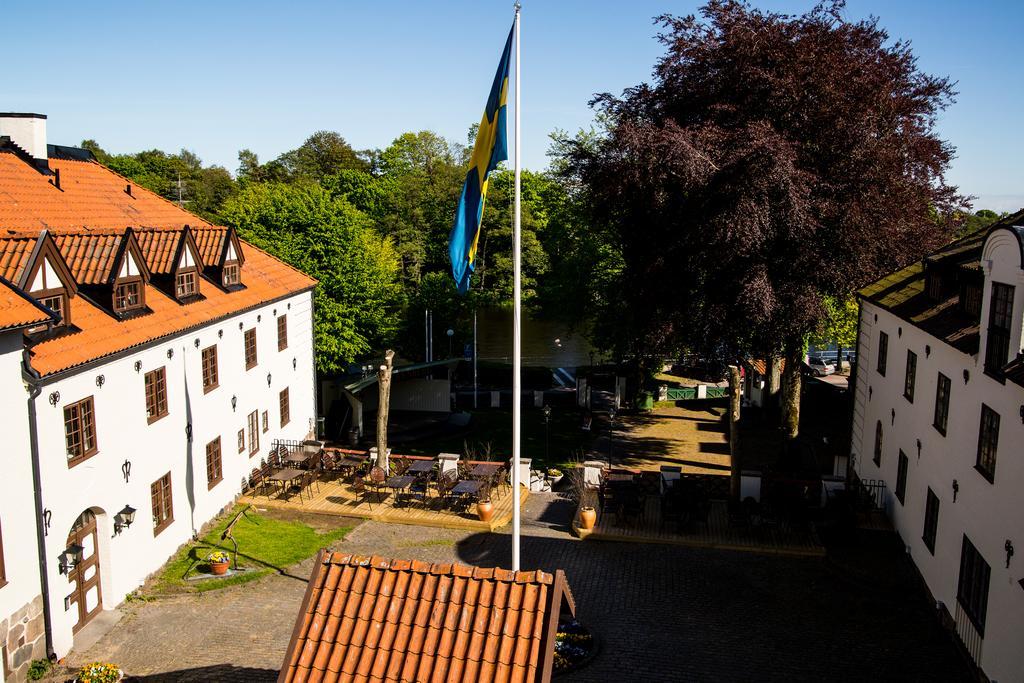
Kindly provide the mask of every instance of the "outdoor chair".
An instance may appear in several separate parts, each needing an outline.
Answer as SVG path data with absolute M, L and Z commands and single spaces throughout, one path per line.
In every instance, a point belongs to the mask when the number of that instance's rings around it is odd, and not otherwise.
M 382 502 L 384 498 L 380 495 L 383 490 L 386 498 L 387 493 L 385 485 L 387 478 L 385 471 L 380 466 L 374 466 L 370 471 L 369 478 L 370 484 L 375 490 L 375 494 L 378 498 L 378 502 Z
M 504 466 L 500 468 L 488 479 L 487 486 L 488 496 L 496 497 L 501 493 L 501 488 L 507 481 L 507 473 Z
M 408 470 L 411 465 L 411 461 L 405 458 L 392 458 L 390 461 L 390 468 L 393 476 L 399 476 L 404 475 Z
M 450 506 L 451 502 L 451 491 L 458 482 L 459 479 L 458 474 L 454 469 L 449 471 L 439 474 L 437 484 L 438 498 L 442 507 Z

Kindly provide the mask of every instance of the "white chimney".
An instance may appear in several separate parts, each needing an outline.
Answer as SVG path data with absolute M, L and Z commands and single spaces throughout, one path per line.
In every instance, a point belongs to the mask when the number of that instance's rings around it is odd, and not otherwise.
M 35 159 L 45 161 L 48 157 L 47 152 L 46 115 L 31 113 L 0 113 L 0 136 L 9 136 L 13 142 Z

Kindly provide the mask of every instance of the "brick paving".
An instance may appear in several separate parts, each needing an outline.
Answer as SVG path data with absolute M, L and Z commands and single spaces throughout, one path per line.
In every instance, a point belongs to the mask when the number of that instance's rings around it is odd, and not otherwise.
M 613 681 L 627 675 L 636 681 L 831 680 L 968 680 L 968 670 L 946 634 L 934 622 L 923 599 L 906 583 L 897 552 L 889 564 L 873 556 L 870 570 L 885 578 L 876 582 L 861 569 L 851 575 L 828 559 L 794 558 L 672 546 L 573 540 L 566 532 L 571 505 L 555 496 L 530 497 L 524 514 L 522 568 L 565 568 L 578 606 L 578 616 L 596 632 L 603 650 L 587 667 L 559 679 L 566 681 Z M 189 595 L 126 606 L 126 617 L 86 652 L 69 656 L 70 664 L 99 658 L 118 662 L 135 681 L 273 681 L 280 666 L 310 568 L 310 560 L 290 569 L 290 576 L 275 576 L 250 584 L 199 595 Z M 476 533 L 365 522 L 335 546 L 342 551 L 440 561 L 457 561 L 482 565 L 509 565 L 509 533 Z

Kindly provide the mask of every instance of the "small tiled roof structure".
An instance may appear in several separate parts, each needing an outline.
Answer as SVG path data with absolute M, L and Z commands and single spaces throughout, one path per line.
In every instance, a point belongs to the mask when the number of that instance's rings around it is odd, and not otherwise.
M 214 225 L 100 165 L 84 150 L 49 145 L 48 173 L 26 160 L 24 152 L 0 137 L 0 276 L 16 289 L 29 290 L 27 279 L 44 251 L 72 292 L 65 313 L 71 324 L 62 334 L 31 342 L 31 366 L 43 376 L 62 372 L 313 288 L 317 281 L 240 239 L 232 229 Z M 142 253 L 144 314 L 131 317 L 114 315 L 110 307 L 114 269 L 127 247 Z M 174 298 L 172 275 L 186 242 L 193 247 L 201 279 L 201 295 L 182 303 Z M 233 240 L 240 270 L 240 284 L 224 287 L 218 270 L 227 251 L 227 240 Z
M 5 279 L 0 278 L 0 332 L 38 325 L 54 320 L 56 316 L 44 307 L 36 303 L 33 299 L 22 292 Z
M 459 682 L 505 682 L 548 681 L 551 677 L 558 620 L 563 606 L 572 614 L 576 609 L 563 573 L 478 568 L 459 564 L 441 564 L 324 552 L 317 558 L 278 679 L 279 683 L 436 681 Z

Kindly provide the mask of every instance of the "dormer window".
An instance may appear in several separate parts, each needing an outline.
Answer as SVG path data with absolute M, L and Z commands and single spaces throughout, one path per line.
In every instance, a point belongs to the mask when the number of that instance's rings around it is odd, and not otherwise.
M 190 269 L 179 272 L 176 276 L 175 285 L 176 297 L 180 300 L 198 294 L 197 273 L 196 269 Z
M 37 302 L 57 313 L 60 320 L 51 324 L 55 329 L 65 326 L 66 322 L 67 300 L 66 292 L 60 291 L 58 293 L 46 294 L 41 296 L 37 294 Z M 33 334 L 44 331 L 48 328 L 48 324 L 38 326 L 27 329 L 29 334 Z
M 964 286 L 964 288 L 961 300 L 961 305 L 965 313 L 976 318 L 980 317 L 982 304 L 982 288 L 977 284 L 969 283 Z
M 122 313 L 143 307 L 143 289 L 141 279 L 120 282 L 115 286 L 113 303 L 115 311 Z
M 926 280 L 927 294 L 930 299 L 934 301 L 937 301 L 941 299 L 943 294 L 943 285 L 941 276 L 936 272 L 933 271 L 928 273 Z
M 225 263 L 223 270 L 222 283 L 224 287 L 240 284 L 240 270 L 237 262 Z

